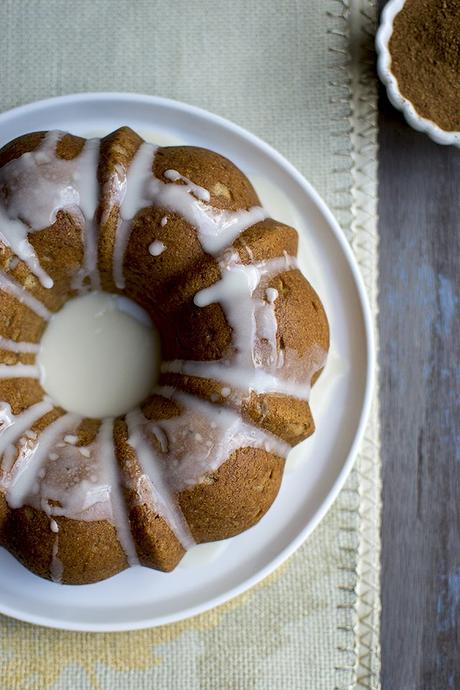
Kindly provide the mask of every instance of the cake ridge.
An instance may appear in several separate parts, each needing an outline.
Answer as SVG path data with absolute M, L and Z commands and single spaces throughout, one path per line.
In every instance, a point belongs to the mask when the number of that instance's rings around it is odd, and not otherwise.
M 78 415 L 71 413 L 64 413 L 51 423 L 41 432 L 40 443 L 35 444 L 30 453 L 26 452 L 16 460 L 11 477 L 7 484 L 7 499 L 9 504 L 12 508 L 21 507 L 25 498 L 33 488 L 43 463 L 47 460 L 49 453 L 56 443 L 59 437 L 69 431 L 75 428 L 81 419 Z
M 90 277 L 93 289 L 97 289 L 97 281 L 94 270 L 96 263 L 93 222 L 97 207 L 96 181 L 99 139 L 88 139 L 79 155 L 70 160 L 56 157 L 56 148 L 66 133 L 58 130 L 52 130 L 45 134 L 42 141 L 35 151 L 25 153 L 18 158 L 10 161 L 0 170 L 0 185 L 8 185 L 8 194 L 3 204 L 0 205 L 0 239 L 24 262 L 45 288 L 53 288 L 53 281 L 41 266 L 37 256 L 28 239 L 28 234 L 47 228 L 55 223 L 58 211 L 65 210 L 83 217 L 84 248 L 85 247 L 81 278 Z M 24 181 L 28 181 L 30 189 L 24 194 Z
M 51 317 L 51 313 L 42 302 L 35 297 L 23 286 L 16 282 L 12 277 L 7 275 L 3 270 L 0 270 L 0 290 L 3 290 L 7 293 L 16 298 L 19 302 L 23 303 L 38 316 L 45 321 L 48 321 Z
M 114 432 L 114 419 L 107 418 L 103 420 L 96 441 L 100 446 L 99 452 L 104 473 L 110 488 L 110 503 L 112 511 L 112 517 L 120 543 L 127 559 L 128 565 L 132 566 L 139 564 L 135 542 L 130 527 L 128 510 L 125 501 L 120 481 L 120 474 L 118 470 L 118 465 L 116 460 L 113 436 Z
M 195 414 L 204 420 L 208 420 L 214 413 L 215 419 L 220 421 L 211 422 L 210 426 L 217 438 L 217 445 L 222 445 L 218 436 L 219 432 L 229 435 L 229 448 L 235 443 L 234 435 L 238 433 L 246 436 L 247 447 L 262 448 L 268 452 L 274 452 L 280 457 L 285 458 L 291 447 L 274 435 L 250 421 L 243 420 L 241 415 L 234 410 L 228 408 L 223 405 L 218 405 L 214 402 L 200 399 L 183 391 L 174 389 L 168 392 L 167 387 L 157 386 L 156 391 L 161 395 L 177 402 L 184 408 L 185 414 L 181 416 L 182 420 L 188 413 Z M 222 452 L 229 452 L 228 446 L 224 449 L 220 448 L 213 461 L 205 464 L 197 472 L 195 467 L 186 480 L 183 476 L 170 474 L 170 480 L 178 491 L 197 482 L 201 476 L 218 469 L 224 458 L 221 457 Z M 166 420 L 156 423 L 163 428 L 167 428 L 173 420 Z M 230 425 L 236 425 L 236 431 L 228 432 Z M 201 445 L 201 439 L 195 438 L 196 443 Z M 174 456 L 178 465 L 177 456 L 177 450 Z M 183 474 L 184 470 L 183 464 L 180 468 Z M 166 437 L 171 437 L 167 432 Z M 214 407 L 218 407 L 217 413 Z M 194 428 L 195 424 L 189 427 Z
M 152 445 L 148 443 L 143 432 L 142 426 L 147 426 L 149 422 L 144 416 L 139 407 L 125 415 L 128 429 L 128 443 L 136 451 L 139 463 L 145 475 L 148 479 L 153 493 L 153 501 L 159 515 L 162 515 L 184 548 L 188 549 L 195 544 L 194 540 L 178 504 L 168 483 L 163 460 L 159 457 Z
M 164 183 L 154 175 L 153 170 L 157 146 L 144 142 L 139 147 L 121 182 L 122 190 L 116 190 L 117 183 L 120 179 L 118 168 L 109 188 L 115 189 L 114 195 L 120 205 L 120 217 L 116 231 L 113 258 L 113 271 L 115 284 L 120 290 L 125 287 L 123 272 L 123 258 L 132 228 L 132 221 L 140 210 L 151 205 L 164 208 L 173 213 L 177 213 L 186 220 L 196 229 L 200 243 L 204 251 L 214 256 L 231 245 L 236 237 L 253 224 L 267 217 L 266 212 L 260 206 L 235 212 L 215 211 L 209 206 L 210 196 L 208 191 L 173 169 L 168 169 L 162 175 L 172 182 L 185 182 L 185 184 L 171 185 Z M 130 188 L 135 190 L 134 194 L 130 192 Z
M 27 408 L 22 412 L 16 415 L 12 413 L 11 406 L 7 403 L 3 402 L 0 411 L 0 454 L 3 456 L 8 446 L 17 441 L 22 434 L 33 426 L 34 423 L 53 409 L 53 404 L 49 399 L 45 398 L 43 400 Z

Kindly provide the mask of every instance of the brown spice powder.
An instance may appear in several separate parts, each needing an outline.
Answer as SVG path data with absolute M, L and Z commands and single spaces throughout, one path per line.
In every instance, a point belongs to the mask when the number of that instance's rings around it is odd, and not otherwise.
M 404 97 L 411 101 L 419 115 L 433 121 L 446 131 L 460 131 L 460 0 L 406 0 L 404 7 L 394 20 L 394 26 L 389 45 L 391 57 L 391 69 L 398 82 L 399 90 Z

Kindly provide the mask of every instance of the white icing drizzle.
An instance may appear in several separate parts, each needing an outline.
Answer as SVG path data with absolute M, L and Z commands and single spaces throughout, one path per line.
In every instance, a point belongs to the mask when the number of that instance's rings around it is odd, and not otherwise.
M 149 246 L 149 253 L 153 256 L 158 256 L 162 254 L 166 248 L 165 244 L 163 242 L 159 241 L 153 241 Z
M 0 271 L 0 289 L 14 297 L 22 304 L 23 304 L 34 312 L 38 316 L 47 322 L 51 317 L 51 313 L 42 302 L 29 293 L 26 289 L 12 278 L 8 276 L 2 271 Z
M 229 249 L 220 257 L 221 280 L 197 293 L 194 298 L 194 303 L 201 308 L 216 302 L 220 304 L 232 329 L 234 352 L 229 358 L 216 361 L 193 361 L 177 360 L 162 363 L 161 371 L 217 380 L 232 387 L 230 402 L 239 406 L 253 391 L 259 394 L 276 393 L 307 400 L 310 393 L 312 375 L 324 366 L 326 355 L 319 347 L 313 348 L 301 358 L 292 350 L 278 350 L 275 304 L 279 292 L 273 287 L 264 287 L 268 279 L 280 273 L 298 268 L 297 259 L 286 254 L 263 262 L 254 262 L 248 265 L 242 263 L 237 252 Z M 230 397 L 230 391 L 226 388 L 221 391 L 223 397 Z
M 135 451 L 143 473 L 148 479 L 151 485 L 154 505 L 158 514 L 163 517 L 181 544 L 187 549 L 195 543 L 172 490 L 166 478 L 166 469 L 161 455 L 157 453 L 151 442 L 147 440 L 146 434 L 148 430 L 149 423 L 138 407 L 126 415 L 126 421 L 128 428 L 128 442 Z M 160 433 L 163 437 L 160 445 L 163 452 L 165 445 L 165 436 L 160 426 L 155 424 L 152 431 L 156 437 Z
M 51 517 L 52 505 L 45 499 L 40 499 L 40 508 L 50 517 L 49 526 L 51 532 L 55 534 L 53 542 L 51 560 L 49 570 L 51 580 L 59 584 L 62 583 L 64 568 L 63 564 L 59 556 L 59 528 L 58 523 Z M 39 473 L 39 478 L 42 479 L 45 474 L 45 470 L 43 468 Z
M 102 209 L 101 224 L 103 225 L 107 222 L 114 207 L 116 206 L 120 207 L 122 201 L 126 193 L 126 172 L 124 167 L 117 163 L 111 171 L 109 176 L 103 187 L 103 192 L 102 197 L 108 200 L 109 204 L 104 204 Z
M 18 353 L 38 353 L 40 346 L 38 343 L 24 342 L 16 341 L 9 339 L 0 336 L 0 350 L 3 350 Z
M 115 455 L 113 435 L 113 419 L 108 418 L 103 421 L 99 432 L 97 445 L 98 449 L 98 453 L 103 470 L 107 485 L 110 487 L 110 500 L 112 511 L 112 519 L 116 527 L 118 538 L 130 566 L 138 564 L 139 562 L 133 537 L 131 531 L 129 517 L 120 480 L 120 475 L 117 460 Z
M 100 278 L 97 264 L 98 256 L 96 214 L 98 203 L 98 188 L 97 175 L 100 141 L 96 139 L 91 139 L 86 141 L 82 151 L 74 160 L 77 168 L 73 175 L 74 184 L 78 193 L 78 202 L 79 210 L 83 217 L 83 230 L 84 252 L 83 264 L 73 278 L 72 287 L 80 291 L 85 290 L 85 281 L 89 278 L 91 290 L 100 290 Z
M 38 420 L 53 409 L 53 405 L 50 400 L 46 399 L 31 406 L 23 411 L 19 415 L 14 415 L 9 404 L 5 402 L 0 403 L 0 456 L 4 454 L 9 448 L 14 449 L 13 444 L 19 439 L 22 434 L 27 433 Z M 3 465 L 2 469 L 6 472 L 10 471 L 12 467 L 5 465 L 5 458 L 3 458 Z
M 7 214 L 3 205 L 0 205 L 0 240 L 3 244 L 11 249 L 27 266 L 45 288 L 51 288 L 53 285 L 53 281 L 47 273 L 42 268 L 32 246 L 27 238 L 30 229 L 21 221 L 17 219 L 10 219 Z
M 50 516 L 64 516 L 84 521 L 99 520 L 112 520 L 112 512 L 110 500 L 110 487 L 104 474 L 104 469 L 99 459 L 98 437 L 90 446 L 81 447 L 60 442 L 56 444 L 56 452 L 49 453 L 47 460 L 40 476 L 39 496 L 33 495 L 28 499 L 32 504 L 43 509 L 42 505 L 45 501 L 49 506 L 47 511 Z
M 69 434 L 65 436 L 64 437 L 64 442 L 69 444 L 74 445 L 76 444 L 78 440 L 78 436 Z
M 99 139 L 87 140 L 80 154 L 71 160 L 56 158 L 56 146 L 65 133 L 56 130 L 47 133 L 37 149 L 7 163 L 0 171 L 0 187 L 3 191 L 3 201 L 0 205 L 0 239 L 7 246 L 24 262 L 45 288 L 52 288 L 53 281 L 40 265 L 38 258 L 28 238 L 29 233 L 37 232 L 53 225 L 60 210 L 66 211 L 83 221 L 84 247 L 84 263 L 79 278 L 91 277 L 92 287 L 97 290 L 98 280 L 96 272 L 97 256 L 94 218 L 97 206 L 97 164 L 99 152 Z
M 265 355 L 269 368 L 281 368 L 285 362 L 283 351 L 278 351 L 277 336 L 278 327 L 275 308 L 275 302 L 278 297 L 278 292 L 275 288 L 269 287 L 265 289 L 264 300 L 259 300 L 255 315 L 256 323 L 256 330 L 261 343 L 268 345 L 264 353 L 262 345 L 259 360 L 263 367 Z
M 266 298 L 269 303 L 274 304 L 279 295 L 278 291 L 274 288 L 270 287 L 265 290 L 265 294 Z
M 198 292 L 194 298 L 194 303 L 201 308 L 213 303 L 218 303 L 222 306 L 228 322 L 232 329 L 232 337 L 235 350 L 233 365 L 248 368 L 254 366 L 259 367 L 265 364 L 262 351 L 265 346 L 260 342 L 263 337 L 269 349 L 268 364 L 277 365 L 276 320 L 272 304 L 256 296 L 256 291 L 262 280 L 297 267 L 297 258 L 286 255 L 262 262 L 243 264 L 237 251 L 229 250 L 224 253 L 219 262 L 221 273 L 221 280 Z M 267 328 L 267 321 L 271 322 Z
M 249 396 L 251 391 L 261 394 L 270 393 L 279 393 L 301 399 L 308 399 L 310 391 L 310 384 L 283 379 L 279 375 L 257 368 L 238 366 L 226 360 L 204 361 L 173 360 L 161 363 L 161 372 L 187 375 L 202 378 L 213 379 L 230 386 L 237 391 L 244 390 L 243 399 Z
M 255 262 L 248 265 L 242 264 L 237 252 L 226 251 L 220 261 L 222 279 L 194 296 L 195 305 L 202 307 L 218 302 L 223 308 L 232 331 L 235 353 L 229 360 L 211 361 L 206 362 L 177 360 L 162 363 L 161 371 L 213 379 L 229 385 L 236 391 L 240 390 L 259 393 L 280 393 L 302 399 L 309 398 L 311 376 L 324 365 L 324 352 L 312 352 L 301 362 L 295 352 L 286 353 L 277 351 L 277 326 L 274 303 L 279 294 L 276 289 L 267 287 L 262 295 L 266 298 L 256 296 L 259 286 L 268 279 L 282 272 L 297 268 L 297 258 L 286 255 L 262 262 Z M 241 400 L 248 396 L 243 393 Z
M 131 221 L 141 209 L 154 205 L 179 214 L 197 230 L 198 238 L 204 251 L 215 256 L 232 243 L 241 232 L 267 217 L 266 212 L 259 206 L 236 212 L 215 209 L 206 203 L 210 197 L 208 191 L 172 170 L 166 171 L 165 176 L 172 181 L 186 182 L 183 184 L 167 184 L 153 176 L 153 162 L 157 147 L 148 143 L 143 143 L 139 148 L 127 172 L 126 181 L 126 191 L 120 206 L 120 222 L 116 234 L 113 258 L 113 275 L 116 286 L 122 290 L 125 284 L 123 273 L 123 259 L 129 240 L 132 225 Z
M 43 218 L 40 214 L 46 193 L 44 188 L 46 179 L 48 190 L 52 195 L 53 190 L 49 180 L 39 174 L 38 170 L 40 163 L 50 163 L 44 151 L 48 144 L 55 146 L 57 132 L 47 134 L 40 147 L 35 151 L 27 152 L 18 158 L 11 161 L 0 170 L 0 200 L 0 241 L 12 250 L 15 255 L 26 264 L 31 271 L 39 280 L 44 287 L 49 288 L 53 287 L 53 282 L 49 275 L 43 270 L 33 247 L 28 240 L 29 232 L 47 227 L 50 223 L 45 222 L 43 226 L 35 225 Z M 24 186 L 28 190 L 24 194 Z
M 163 174 L 165 178 L 173 182 L 180 181 L 184 182 L 188 192 L 197 198 L 198 200 L 209 203 L 211 197 L 209 191 L 198 185 L 194 183 L 189 178 L 182 176 L 177 170 L 168 169 Z
M 119 221 L 114 243 L 113 258 L 113 277 L 116 286 L 121 289 L 125 286 L 123 271 L 123 262 L 131 231 L 131 221 L 141 208 L 149 205 L 148 201 L 144 201 L 147 182 L 153 175 L 152 170 L 153 160 L 157 147 L 151 144 L 142 144 L 139 148 L 129 166 L 123 184 L 123 188 L 117 191 L 115 199 L 119 206 Z
M 164 456 L 164 465 L 167 469 L 169 485 L 175 490 L 179 491 L 199 483 L 207 475 L 217 470 L 237 449 L 246 447 L 263 449 L 285 458 L 290 449 L 288 444 L 266 431 L 242 419 L 240 414 L 230 409 L 207 402 L 185 393 L 177 392 L 166 387 L 158 387 L 158 393 L 175 401 L 183 408 L 181 414 L 166 420 L 155 420 L 155 426 L 160 427 L 168 439 L 168 448 Z
M 0 364 L 0 379 L 25 378 L 29 378 L 40 379 L 40 371 L 38 365 L 32 365 L 18 364 L 12 365 Z
M 160 446 L 162 452 L 167 452 L 168 448 L 168 440 L 166 435 L 162 429 L 157 425 L 150 425 L 150 430 L 151 432 L 157 440 Z
M 60 417 L 45 428 L 31 448 L 27 445 L 23 447 L 11 471 L 11 476 L 7 488 L 7 500 L 10 508 L 18 508 L 23 505 L 32 491 L 42 468 L 48 458 L 49 454 L 61 436 L 78 425 L 82 418 L 77 415 L 68 413 Z

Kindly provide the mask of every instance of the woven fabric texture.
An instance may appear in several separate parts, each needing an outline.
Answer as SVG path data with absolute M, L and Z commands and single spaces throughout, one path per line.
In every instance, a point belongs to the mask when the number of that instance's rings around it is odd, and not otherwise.
M 361 265 L 374 313 L 376 309 L 377 244 L 376 227 L 376 88 L 368 45 L 372 42 L 376 10 L 372 0 L 294 0 L 241 2 L 132 0 L 4 0 L 0 5 L 2 88 L 0 92 L 0 110 L 48 96 L 85 91 L 132 91 L 170 97 L 198 105 L 231 119 L 268 141 L 302 171 L 334 210 Z M 378 635 L 379 511 L 379 449 L 377 407 L 375 403 L 360 457 L 340 497 L 310 539 L 282 568 L 252 590 L 220 608 L 185 622 L 157 629 L 128 633 L 106 634 L 69 633 L 43 629 L 0 616 L 0 690 L 118 690 L 152 688 L 186 690 L 340 690 L 378 687 L 379 663 Z

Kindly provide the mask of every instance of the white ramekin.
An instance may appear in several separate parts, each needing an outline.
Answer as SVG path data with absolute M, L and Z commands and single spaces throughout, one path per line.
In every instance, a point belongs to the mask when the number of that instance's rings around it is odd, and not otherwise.
M 376 48 L 378 57 L 377 64 L 377 70 L 380 78 L 385 85 L 389 99 L 394 106 L 402 111 L 405 118 L 409 125 L 419 131 L 424 132 L 432 139 L 439 144 L 460 146 L 460 132 L 443 130 L 431 120 L 421 117 L 416 111 L 412 103 L 400 93 L 396 77 L 391 70 L 391 57 L 389 49 L 389 43 L 392 33 L 395 16 L 400 12 L 404 5 L 406 0 L 390 0 L 383 10 L 378 31 L 376 35 Z

